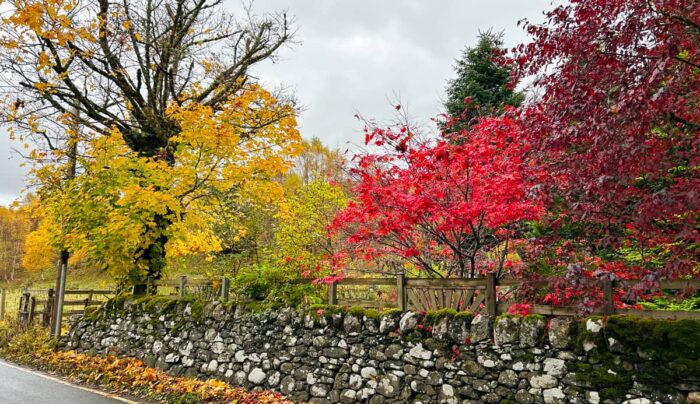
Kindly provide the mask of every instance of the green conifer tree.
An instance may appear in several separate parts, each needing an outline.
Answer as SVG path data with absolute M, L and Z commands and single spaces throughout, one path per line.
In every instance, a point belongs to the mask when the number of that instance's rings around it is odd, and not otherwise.
M 446 110 L 447 117 L 455 120 L 452 127 L 447 130 L 451 132 L 470 127 L 482 116 L 499 115 L 507 105 L 519 107 L 524 98 L 523 94 L 514 90 L 510 83 L 510 67 L 501 64 L 495 59 L 503 53 L 502 33 L 496 33 L 490 30 L 479 34 L 478 43 L 475 47 L 468 47 L 463 51 L 462 56 L 455 66 L 456 79 L 449 80 L 446 90 L 447 99 L 444 105 Z M 466 98 L 470 101 L 465 103 Z

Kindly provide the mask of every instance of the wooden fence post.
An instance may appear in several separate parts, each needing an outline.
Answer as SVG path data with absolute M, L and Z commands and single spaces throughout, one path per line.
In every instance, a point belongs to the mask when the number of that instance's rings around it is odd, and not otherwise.
M 4 320 L 5 318 L 6 304 L 6 289 L 4 288 L 0 290 L 0 320 Z
M 31 325 L 33 323 L 36 305 L 36 298 L 32 295 L 29 300 L 28 320 L 27 324 Z
M 403 273 L 397 275 L 397 280 L 398 302 L 398 308 L 402 311 L 407 311 L 407 300 L 405 284 L 405 276 Z
M 614 295 L 614 281 L 609 279 L 603 281 L 603 315 L 607 315 L 606 316 L 614 314 L 615 310 Z
M 28 316 L 30 304 L 30 294 L 24 289 L 20 297 L 19 312 L 18 318 L 20 323 L 24 325 L 28 325 Z
M 55 295 L 54 289 L 49 289 L 47 295 L 47 300 L 44 306 L 44 310 L 42 314 L 42 326 L 47 327 L 51 325 L 51 321 L 53 310 Z
M 180 297 L 184 297 L 186 295 L 187 281 L 187 276 L 183 275 L 181 276 L 180 277 L 180 284 L 179 295 Z
M 486 276 L 486 311 L 489 316 L 497 316 L 497 292 L 496 288 L 497 284 L 496 272 L 489 272 Z
M 229 295 L 230 281 L 226 276 L 222 276 L 221 285 L 221 299 L 225 302 L 227 302 L 229 298 Z
M 156 291 L 155 280 L 153 276 L 149 275 L 146 279 L 145 290 L 143 289 L 144 285 L 140 284 L 134 285 L 134 290 L 133 292 L 134 296 L 143 295 L 150 295 L 155 294 Z
M 94 290 L 92 288 L 89 293 L 88 298 L 86 303 L 86 307 L 92 304 Z
M 337 283 L 338 282 L 334 281 L 332 283 L 328 284 L 328 304 L 331 305 L 336 305 L 337 303 Z

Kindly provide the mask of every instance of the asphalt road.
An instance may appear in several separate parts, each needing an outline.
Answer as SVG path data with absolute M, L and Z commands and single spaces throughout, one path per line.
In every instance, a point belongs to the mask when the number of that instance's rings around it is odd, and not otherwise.
M 55 404 L 111 404 L 129 402 L 115 397 L 111 397 L 87 390 L 39 373 L 22 369 L 0 360 L 0 404 L 42 404 L 46 403 Z

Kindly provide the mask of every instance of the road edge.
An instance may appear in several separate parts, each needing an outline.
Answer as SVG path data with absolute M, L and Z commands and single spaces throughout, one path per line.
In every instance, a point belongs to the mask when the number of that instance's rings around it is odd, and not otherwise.
M 43 372 L 38 371 L 22 367 L 14 364 L 3 359 L 0 359 L 0 365 L 2 365 L 37 376 L 75 388 L 115 400 L 130 404 L 139 404 L 139 402 L 131 400 L 109 393 L 75 384 L 54 376 L 49 375 Z

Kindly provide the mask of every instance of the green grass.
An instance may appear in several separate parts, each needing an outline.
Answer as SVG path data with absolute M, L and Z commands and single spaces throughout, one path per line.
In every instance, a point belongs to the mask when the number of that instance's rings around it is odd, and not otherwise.
M 6 289 L 6 318 L 14 318 L 17 316 L 21 294 L 24 289 L 39 290 L 46 290 L 55 288 L 56 273 L 55 269 L 38 272 L 21 273 L 15 280 L 9 281 L 0 281 L 0 289 Z M 69 270 L 67 275 L 66 290 L 84 289 L 115 290 L 116 284 L 113 279 L 106 273 L 83 269 L 79 270 Z M 45 298 L 46 294 L 42 293 L 39 298 Z
M 37 290 L 46 290 L 55 288 L 56 276 L 56 269 L 50 269 L 39 272 L 28 272 L 20 273 L 16 279 L 11 281 L 4 281 L 0 280 L 0 289 L 6 289 L 6 317 L 14 319 L 17 315 L 21 294 L 24 289 Z M 99 290 L 115 290 L 118 284 L 107 272 L 91 270 L 87 268 L 83 268 L 77 269 L 69 268 L 66 286 L 66 290 L 86 290 L 90 289 Z M 158 288 L 158 295 L 174 295 L 178 292 L 175 287 L 167 286 L 162 286 Z M 201 278 L 203 274 L 183 273 L 184 275 Z M 178 273 L 172 273 L 167 277 L 172 278 L 176 278 L 182 274 Z M 39 298 L 45 298 L 45 294 L 41 293 Z M 87 296 L 81 296 L 78 298 L 84 298 Z

